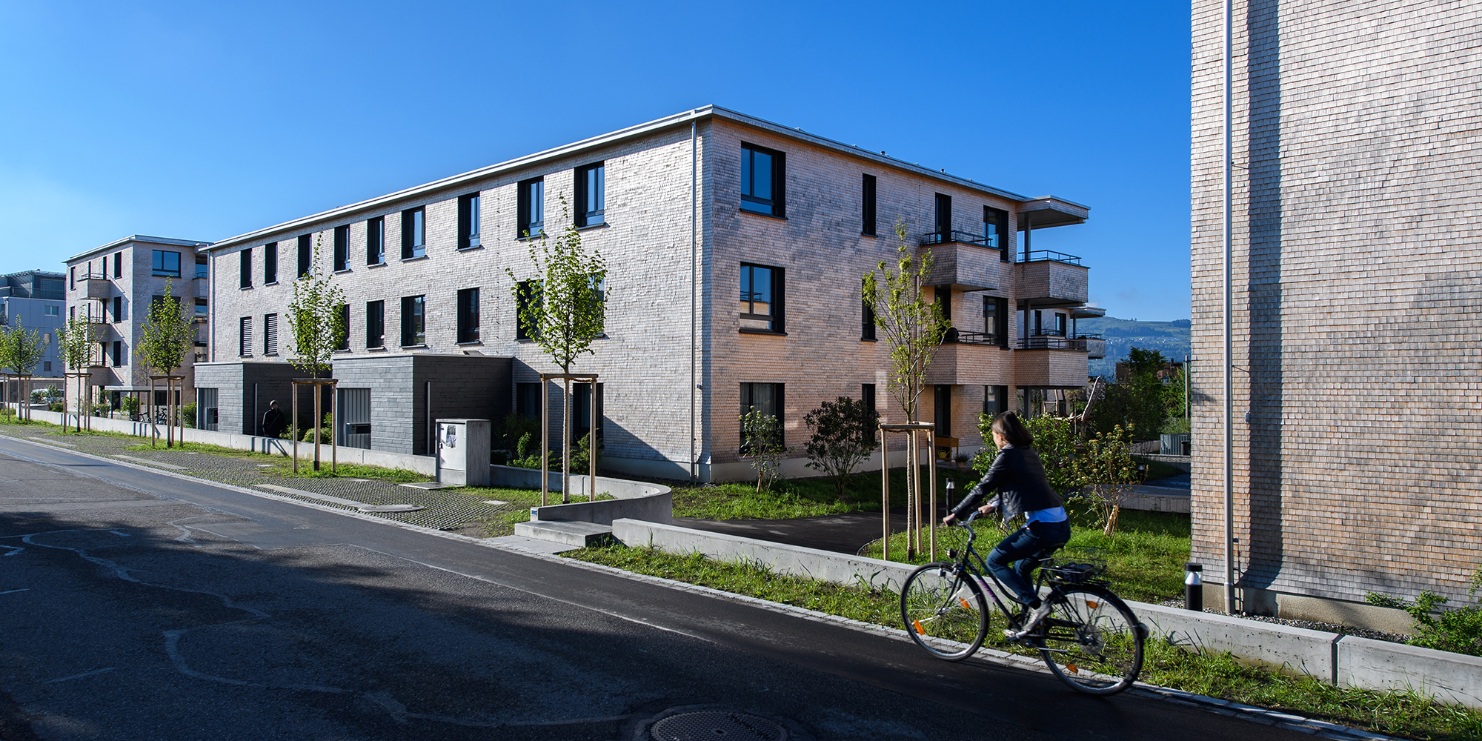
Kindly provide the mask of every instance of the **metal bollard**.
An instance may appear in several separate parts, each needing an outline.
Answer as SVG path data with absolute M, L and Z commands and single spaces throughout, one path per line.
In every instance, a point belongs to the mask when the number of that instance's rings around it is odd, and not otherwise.
M 1185 608 L 1193 611 L 1203 611 L 1203 595 L 1201 574 L 1202 570 L 1202 564 L 1188 562 L 1186 566 L 1185 589 Z

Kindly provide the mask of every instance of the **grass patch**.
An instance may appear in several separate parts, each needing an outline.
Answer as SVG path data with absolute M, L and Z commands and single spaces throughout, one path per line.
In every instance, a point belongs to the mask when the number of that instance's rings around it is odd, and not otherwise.
M 1482 711 L 1437 703 L 1411 692 L 1386 692 L 1334 687 L 1309 677 L 1291 677 L 1269 669 L 1243 664 L 1227 653 L 1191 652 L 1154 639 L 1148 641 L 1141 681 L 1246 704 L 1276 709 L 1386 734 L 1428 741 L 1445 741 L 1482 738 Z M 900 628 L 899 596 L 892 592 L 862 586 L 845 586 L 782 575 L 758 564 L 718 562 L 698 554 L 676 555 L 653 549 L 614 545 L 567 552 L 565 557 L 800 607 L 891 628 Z M 990 628 L 989 646 L 1004 650 L 1003 639 Z M 1016 652 L 1034 653 L 1017 646 Z M 922 653 L 922 661 L 934 660 Z
M 292 460 L 281 456 L 261 456 L 274 464 L 272 469 L 264 469 L 264 473 L 285 478 L 348 478 L 381 480 L 396 483 L 415 483 L 431 481 L 430 477 L 420 473 L 404 469 L 395 469 L 349 463 L 340 463 L 332 468 L 328 458 L 321 458 L 320 471 L 313 470 L 313 460 L 300 460 L 298 464 L 298 472 L 294 473 Z
M 881 478 L 879 472 L 863 472 L 850 476 L 843 499 L 838 498 L 832 477 L 819 477 L 776 481 L 771 490 L 757 492 L 754 482 L 696 485 L 664 481 L 673 491 L 673 514 L 677 517 L 717 520 L 760 519 L 789 519 L 856 512 L 881 511 Z M 945 482 L 950 479 L 956 481 L 956 497 L 979 478 L 974 471 L 949 469 L 938 471 L 939 502 L 945 502 Z M 897 468 L 890 471 L 891 507 L 904 507 L 905 468 Z
M 540 490 L 536 489 L 517 489 L 474 487 L 459 487 L 443 491 L 463 494 L 482 501 L 495 500 L 507 502 L 510 506 L 497 508 L 490 505 L 490 516 L 480 521 L 485 527 L 486 537 L 499 537 L 513 535 L 515 524 L 530 521 L 530 508 L 542 506 Z M 552 492 L 548 500 L 548 504 L 560 504 L 560 492 Z M 610 494 L 599 493 L 596 498 L 598 502 L 614 498 Z M 586 495 L 573 496 L 572 502 L 589 501 Z

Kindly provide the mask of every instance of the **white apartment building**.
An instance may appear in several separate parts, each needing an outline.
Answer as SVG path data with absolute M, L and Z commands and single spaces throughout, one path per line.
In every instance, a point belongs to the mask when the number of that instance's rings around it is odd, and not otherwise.
M 905 421 L 886 393 L 887 349 L 876 337 L 859 295 L 863 275 L 896 254 L 895 222 L 905 223 L 911 249 L 934 254 L 933 291 L 957 329 L 935 357 L 921 415 L 970 452 L 981 444 L 975 425 L 980 413 L 1044 402 L 1086 384 L 1087 357 L 1104 349 L 1100 339 L 1073 336 L 1074 317 L 1087 314 L 1087 269 L 1076 257 L 1030 247 L 1032 232 L 1085 222 L 1088 208 L 1056 197 L 1027 197 L 717 107 L 704 107 L 223 240 L 204 249 L 211 261 L 210 361 L 197 367 L 202 409 L 220 429 L 251 434 L 271 398 L 287 406 L 290 350 L 285 316 L 295 280 L 317 257 L 346 295 L 349 340 L 334 362 L 340 414 L 335 426 L 341 444 L 426 455 L 435 419 L 538 413 L 540 373 L 558 370 L 518 329 L 513 283 L 535 277 L 525 233 L 556 232 L 573 219 L 586 246 L 607 260 L 605 334 L 573 370 L 600 376 L 595 393 L 605 470 L 711 481 L 751 476 L 739 453 L 739 415 L 751 407 L 778 415 L 795 458 L 784 469 L 803 474 L 804 414 L 840 395 L 866 399 L 891 421 Z M 574 417 L 582 420 L 595 394 L 581 386 Z
M 206 256 L 197 252 L 206 242 L 137 235 L 132 235 L 79 254 L 66 261 L 66 319 L 82 318 L 93 324 L 96 349 L 88 373 L 95 400 L 107 400 L 113 409 L 119 409 L 122 397 L 132 395 L 141 399 L 141 409 L 167 403 L 164 381 L 157 382 L 154 399 L 147 397 L 151 387 L 150 374 L 134 351 L 152 300 L 164 294 L 167 280 L 173 294 L 196 319 L 195 350 L 186 357 L 175 374 L 182 377 L 181 402 L 195 398 L 193 364 L 205 358 L 207 344 L 206 321 L 209 309 L 206 296 L 209 284 Z

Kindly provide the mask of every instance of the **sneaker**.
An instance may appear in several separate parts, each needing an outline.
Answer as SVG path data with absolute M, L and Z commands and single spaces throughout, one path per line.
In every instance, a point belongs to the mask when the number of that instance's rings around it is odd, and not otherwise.
M 1036 608 L 1025 617 L 1019 629 L 1004 629 L 1004 636 L 1010 640 L 1019 641 L 1034 631 L 1042 620 L 1049 614 L 1051 608 L 1049 602 L 1042 602 L 1040 606 Z

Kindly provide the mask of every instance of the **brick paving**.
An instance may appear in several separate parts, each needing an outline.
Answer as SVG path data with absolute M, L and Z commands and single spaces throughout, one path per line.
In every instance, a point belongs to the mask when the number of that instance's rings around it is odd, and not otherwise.
M 55 427 L 43 424 L 21 425 L 0 425 L 0 435 L 42 443 L 131 464 L 146 465 L 154 464 L 166 471 L 349 511 L 361 511 L 357 508 L 319 498 L 263 488 L 267 484 L 371 506 L 412 505 L 423 508 L 412 512 L 366 513 L 378 517 L 436 530 L 451 530 L 477 537 L 486 535 L 483 525 L 493 514 L 522 508 L 514 504 L 489 505 L 485 498 L 452 489 L 422 489 L 383 480 L 342 477 L 299 477 L 283 475 L 277 465 L 286 459 L 242 452 L 240 456 L 197 452 L 166 447 L 162 439 L 156 448 L 141 447 L 145 439 L 107 434 L 63 434 Z M 321 469 L 328 470 L 329 460 L 321 459 Z M 312 464 L 301 463 L 300 470 Z

